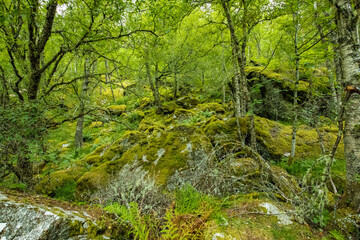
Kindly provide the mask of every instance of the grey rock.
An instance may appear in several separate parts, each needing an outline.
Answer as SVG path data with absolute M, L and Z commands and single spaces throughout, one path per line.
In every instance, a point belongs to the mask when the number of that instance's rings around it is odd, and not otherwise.
M 77 211 L 71 211 L 56 207 L 50 207 L 41 205 L 24 203 L 19 203 L 1 198 L 0 205 L 0 239 L 13 240 L 80 240 L 91 239 L 87 234 L 90 226 L 96 227 L 96 223 L 87 215 L 85 215 Z M 110 239 L 105 236 L 98 235 L 96 239 Z M 0 191 L 0 197 L 5 196 Z

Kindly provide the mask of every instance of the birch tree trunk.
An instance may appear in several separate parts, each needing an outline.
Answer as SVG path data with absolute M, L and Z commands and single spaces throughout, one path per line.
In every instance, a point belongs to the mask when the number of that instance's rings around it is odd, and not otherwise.
M 296 11 L 293 15 L 293 18 L 295 26 L 294 47 L 295 45 L 295 69 L 296 67 L 295 76 L 294 94 L 293 103 L 293 108 L 294 114 L 292 128 L 292 137 L 291 152 L 290 157 L 293 158 L 295 157 L 296 149 L 297 123 L 298 125 L 298 105 L 297 101 L 298 95 L 298 88 L 300 75 L 299 73 L 300 57 L 298 48 L 298 44 L 299 22 L 299 12 L 298 14 L 299 8 L 299 0 L 297 2 L 297 6 Z
M 350 0 L 334 0 L 332 1 L 336 8 L 338 13 L 337 26 L 339 36 L 338 40 L 340 48 L 340 57 L 342 70 L 343 82 L 345 86 L 351 86 L 359 87 L 360 61 L 360 56 L 357 30 L 356 28 L 358 20 L 358 12 L 360 9 L 355 9 L 357 5 L 354 6 Z M 349 98 L 342 104 L 346 104 L 344 120 L 345 120 L 345 127 L 344 140 L 346 163 L 346 179 L 345 200 L 350 200 L 352 207 L 360 211 L 360 184 L 358 179 L 360 175 L 360 99 L 359 95 L 348 92 Z
M 240 83 L 242 79 L 241 78 L 240 65 L 238 64 L 242 62 L 242 61 L 240 48 L 238 39 L 236 35 L 235 28 L 231 17 L 229 8 L 228 4 L 226 0 L 221 0 L 221 4 L 226 16 L 227 22 L 228 27 L 230 32 L 231 40 L 232 53 L 233 57 L 234 67 L 235 75 L 234 73 L 235 93 L 235 116 L 238 117 L 244 117 L 246 113 L 246 111 L 244 115 L 243 107 L 244 103 L 241 100 L 243 99 L 243 95 L 241 89 Z
M 75 145 L 76 149 L 78 149 L 82 147 L 83 143 L 83 131 L 84 115 L 83 115 L 85 111 L 85 100 L 88 88 L 89 81 L 89 77 L 85 77 L 83 82 L 81 91 L 80 96 L 79 115 L 82 115 L 78 118 L 77 123 L 75 135 Z M 87 56 L 85 59 L 84 68 L 85 76 L 89 76 L 89 59 Z

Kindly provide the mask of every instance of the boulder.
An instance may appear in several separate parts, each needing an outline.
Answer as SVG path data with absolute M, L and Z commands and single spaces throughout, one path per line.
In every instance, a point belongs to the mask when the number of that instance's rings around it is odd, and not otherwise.
M 28 240 L 41 240 L 39 239 L 56 240 L 62 239 L 65 240 L 76 239 L 80 240 L 93 239 L 118 239 L 121 232 L 125 235 L 124 231 L 119 231 L 115 221 L 107 220 L 108 227 L 100 220 L 81 209 L 77 209 L 69 204 L 62 203 L 58 202 L 38 196 L 14 196 L 5 194 L 0 192 L 0 233 L 1 239 Z M 119 233 L 111 232 L 111 228 L 117 229 Z M 25 197 L 28 199 L 26 204 L 22 202 Z M 64 207 L 53 206 L 53 204 L 58 204 Z M 37 202 L 39 200 L 41 204 Z
M 176 102 L 176 104 L 177 104 L 186 109 L 191 109 L 195 107 L 199 102 L 196 99 L 189 96 L 183 96 L 185 97 L 178 98 Z
M 108 106 L 107 108 L 110 113 L 111 114 L 119 116 L 119 115 L 123 114 L 126 110 L 126 105 L 110 105 L 112 106 Z

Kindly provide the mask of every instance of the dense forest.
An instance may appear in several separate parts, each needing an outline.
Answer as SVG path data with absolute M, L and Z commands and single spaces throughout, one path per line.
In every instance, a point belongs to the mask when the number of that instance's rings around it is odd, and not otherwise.
M 149 0 L 0 0 L 0 239 L 293 239 L 360 239 L 360 39 L 359 26 L 360 2 L 356 0 Z

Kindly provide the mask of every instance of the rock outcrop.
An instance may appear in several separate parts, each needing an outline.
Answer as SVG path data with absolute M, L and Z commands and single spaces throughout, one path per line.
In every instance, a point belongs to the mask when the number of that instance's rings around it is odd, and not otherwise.
M 11 240 L 61 240 L 110 239 L 114 239 L 109 231 L 112 224 L 105 226 L 103 218 L 100 222 L 96 217 L 93 217 L 86 212 L 81 210 L 67 209 L 69 210 L 59 207 L 49 206 L 31 201 L 26 198 L 14 198 L 14 196 L 7 196 L 3 193 L 0 192 L 0 234 L 1 240 Z M 36 196 L 34 198 L 42 198 Z M 44 204 L 46 201 L 42 200 Z

